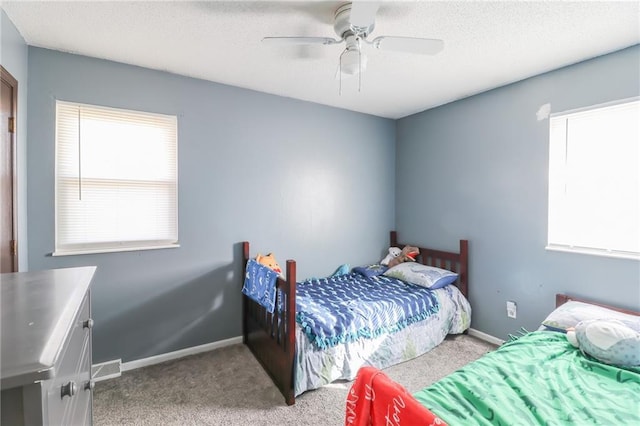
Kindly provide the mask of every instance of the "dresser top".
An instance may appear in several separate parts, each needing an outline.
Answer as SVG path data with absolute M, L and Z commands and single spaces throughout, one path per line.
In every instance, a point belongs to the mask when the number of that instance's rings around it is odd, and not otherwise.
M 96 270 L 94 266 L 16 273 L 0 274 L 1 330 L 1 355 L 0 360 L 1 388 L 5 389 L 47 379 L 55 375 L 54 366 L 64 342 L 73 325 L 76 316 Z

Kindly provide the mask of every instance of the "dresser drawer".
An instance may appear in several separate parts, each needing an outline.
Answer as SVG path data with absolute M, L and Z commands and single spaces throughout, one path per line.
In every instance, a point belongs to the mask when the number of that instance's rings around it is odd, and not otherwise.
M 78 380 L 78 389 L 76 395 L 72 398 L 76 398 L 73 408 L 67 412 L 62 425 L 92 425 L 92 390 L 90 374 L 91 364 L 91 357 L 89 356 L 91 349 L 90 341 L 89 339 L 82 358 L 81 369 L 77 376 Z M 63 398 L 68 399 L 69 397 Z
M 91 404 L 91 390 L 86 388 L 91 379 L 90 375 L 91 367 L 91 332 L 89 320 L 90 310 L 89 293 L 83 301 L 79 312 L 75 319 L 68 339 L 66 340 L 55 368 L 55 377 L 45 382 L 46 397 L 49 425 L 78 425 L 78 419 L 83 419 Z

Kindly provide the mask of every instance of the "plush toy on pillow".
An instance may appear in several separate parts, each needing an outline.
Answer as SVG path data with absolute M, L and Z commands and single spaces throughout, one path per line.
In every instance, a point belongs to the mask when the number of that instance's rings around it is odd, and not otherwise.
M 402 250 L 399 256 L 396 257 L 389 261 L 389 268 L 401 263 L 410 261 L 414 261 L 419 254 L 419 250 L 417 247 L 409 246 L 405 246 Z
M 397 257 L 401 255 L 401 249 L 396 247 L 389 247 L 388 252 L 387 256 L 379 263 L 386 266 L 388 266 L 390 261 Z
M 612 319 L 598 319 L 581 321 L 573 328 L 567 329 L 567 338 L 572 345 L 578 348 L 583 352 L 607 364 L 619 366 L 640 366 L 640 318 L 636 321 L 631 321 Z
M 273 253 L 270 253 L 264 256 L 260 255 L 259 253 L 256 257 L 256 261 L 261 264 L 271 269 L 280 275 L 282 275 L 282 270 L 279 265 L 274 256 Z
M 349 264 L 342 264 L 337 268 L 331 276 L 331 277 L 345 275 L 349 273 L 351 269 Z

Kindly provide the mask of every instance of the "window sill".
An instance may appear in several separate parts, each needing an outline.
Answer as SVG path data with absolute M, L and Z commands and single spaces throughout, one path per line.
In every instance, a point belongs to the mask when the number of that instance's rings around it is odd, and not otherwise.
M 181 246 L 178 244 L 167 244 L 169 245 L 153 246 L 147 246 L 112 248 L 99 248 L 95 249 L 75 250 L 62 250 L 54 252 L 50 255 L 55 257 L 62 256 L 82 255 L 89 254 L 111 253 L 149 250 L 164 249 L 178 248 Z
M 609 257 L 614 258 L 636 260 L 640 260 L 640 253 L 622 252 L 611 251 L 585 248 L 581 247 L 560 246 L 554 245 L 548 245 L 544 248 L 549 251 L 557 251 L 561 252 L 581 254 L 592 255 L 603 257 Z

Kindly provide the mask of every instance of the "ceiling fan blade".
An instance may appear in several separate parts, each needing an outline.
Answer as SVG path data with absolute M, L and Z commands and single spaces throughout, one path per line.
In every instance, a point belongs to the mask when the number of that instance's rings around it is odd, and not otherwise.
M 377 11 L 379 7 L 379 2 L 365 1 L 360 1 L 354 0 L 351 5 L 350 17 L 349 21 L 351 25 L 352 29 L 356 30 L 360 29 L 364 31 L 375 24 L 375 19 Z
M 316 44 L 323 45 L 329 45 L 339 43 L 343 40 L 336 40 L 332 38 L 326 37 L 297 37 L 263 37 L 262 42 L 273 44 L 277 44 L 300 45 L 312 45 Z
M 435 55 L 444 49 L 444 41 L 437 39 L 415 38 L 411 37 L 389 36 L 381 36 L 374 39 L 371 43 L 377 48 L 383 50 L 388 50 L 431 55 Z

